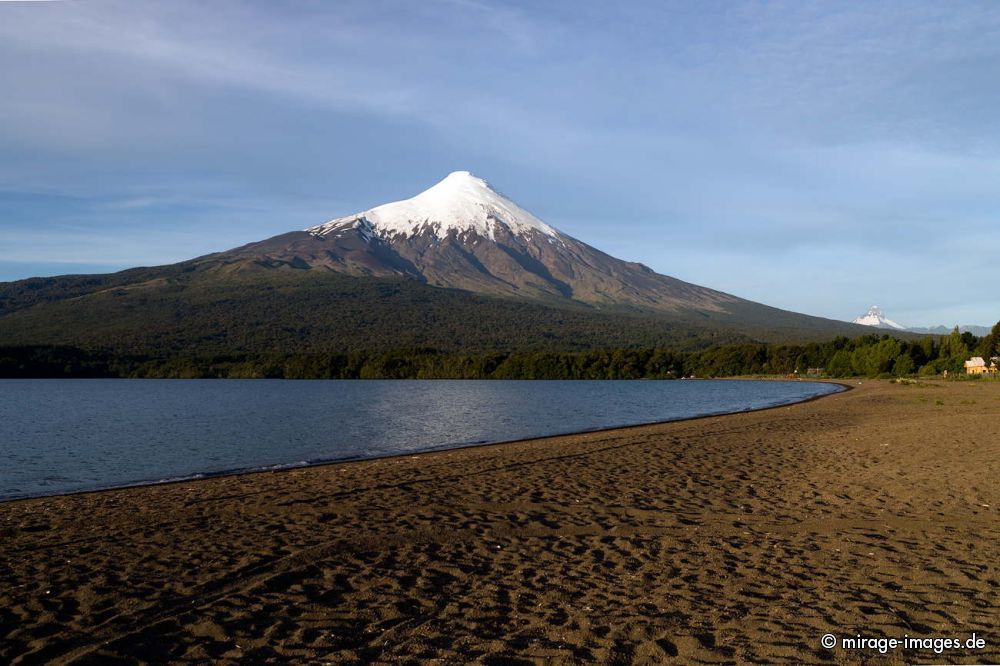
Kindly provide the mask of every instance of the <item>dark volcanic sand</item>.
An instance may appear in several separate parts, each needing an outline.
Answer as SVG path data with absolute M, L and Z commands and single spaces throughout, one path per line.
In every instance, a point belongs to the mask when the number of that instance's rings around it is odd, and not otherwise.
M 752 413 L 414 456 L 0 504 L 0 663 L 68 662 L 106 664 L 142 661 L 465 663 L 775 663 L 980 663 L 1000 660 L 1000 382 L 926 383 L 917 387 L 866 382 L 855 390 L 799 405 Z M 919 651 L 823 650 L 819 638 L 827 632 L 841 635 L 985 638 L 985 650 Z

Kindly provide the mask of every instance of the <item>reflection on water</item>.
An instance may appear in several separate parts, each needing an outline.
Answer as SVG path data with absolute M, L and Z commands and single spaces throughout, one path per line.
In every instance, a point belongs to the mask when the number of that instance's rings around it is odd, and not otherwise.
M 835 385 L 805 382 L 738 381 L 327 381 L 193 380 L 0 380 L 0 498 L 58 493 L 248 469 L 306 464 L 320 461 L 363 458 L 729 412 L 789 403 L 838 390 Z

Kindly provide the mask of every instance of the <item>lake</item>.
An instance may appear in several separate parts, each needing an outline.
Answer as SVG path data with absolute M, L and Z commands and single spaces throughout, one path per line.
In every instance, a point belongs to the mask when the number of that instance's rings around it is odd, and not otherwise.
M 278 468 L 400 454 L 748 410 L 787 404 L 840 390 L 839 385 L 794 381 L 538 381 L 358 380 L 334 381 L 224 380 L 0 380 L 0 500 L 200 477 L 228 472 Z

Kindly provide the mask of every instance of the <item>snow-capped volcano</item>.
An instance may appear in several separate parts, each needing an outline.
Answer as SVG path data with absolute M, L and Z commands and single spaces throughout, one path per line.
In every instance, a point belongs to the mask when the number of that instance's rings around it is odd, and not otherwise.
M 203 258 L 223 263 L 228 270 L 287 269 L 335 272 L 362 277 L 407 277 L 430 285 L 522 300 L 544 301 L 550 304 L 586 304 L 599 308 L 614 307 L 677 315 L 701 322 L 716 320 L 757 327 L 771 327 L 792 321 L 804 329 L 824 329 L 839 324 L 779 310 L 655 272 L 642 264 L 620 260 L 550 226 L 469 171 L 455 171 L 433 186 L 411 198 L 384 204 L 350 215 L 334 217 L 325 223 Z
M 409 199 L 385 204 L 357 214 L 334 219 L 305 231 L 323 237 L 356 226 L 367 226 L 375 233 L 385 238 L 397 235 L 411 237 L 430 229 L 441 240 L 453 232 L 460 234 L 472 231 L 494 241 L 499 228 L 521 235 L 534 231 L 553 237 L 560 235 L 557 231 L 494 189 L 484 180 L 466 171 L 455 171 L 432 187 Z
M 868 326 L 887 329 L 902 330 L 908 330 L 904 326 L 887 318 L 878 306 L 874 305 L 870 307 L 867 313 L 853 320 L 853 323 Z
M 430 285 L 519 298 L 570 300 L 596 305 L 629 306 L 649 310 L 695 309 L 705 314 L 725 312 L 727 304 L 742 301 L 736 297 L 658 274 L 642 264 L 618 260 L 552 227 L 468 171 L 455 171 L 433 186 L 411 198 L 381 205 L 350 215 L 337 217 L 323 224 L 256 243 L 225 253 L 234 260 L 252 259 L 257 266 L 323 270 L 359 275 L 411 277 Z

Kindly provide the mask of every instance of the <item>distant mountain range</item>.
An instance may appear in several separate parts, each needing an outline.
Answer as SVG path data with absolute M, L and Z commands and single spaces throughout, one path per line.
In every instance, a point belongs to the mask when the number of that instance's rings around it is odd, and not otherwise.
M 865 314 L 853 320 L 853 323 L 861 325 L 893 330 L 924 334 L 943 335 L 950 333 L 954 327 L 939 326 L 931 327 L 907 327 L 887 318 L 882 310 L 877 306 L 873 305 Z M 991 330 L 990 326 L 967 325 L 959 325 L 960 332 L 969 332 L 978 337 L 986 336 Z
M 428 346 L 444 349 L 573 349 L 646 345 L 694 347 L 729 341 L 804 341 L 865 334 L 866 327 L 782 310 L 654 272 L 642 264 L 619 260 L 549 226 L 471 173 L 459 170 L 415 197 L 331 220 L 323 224 L 169 266 L 133 269 L 113 274 L 29 279 L 0 285 L 0 344 L 66 344 L 128 352 L 180 353 L 242 351 L 290 352 Z

